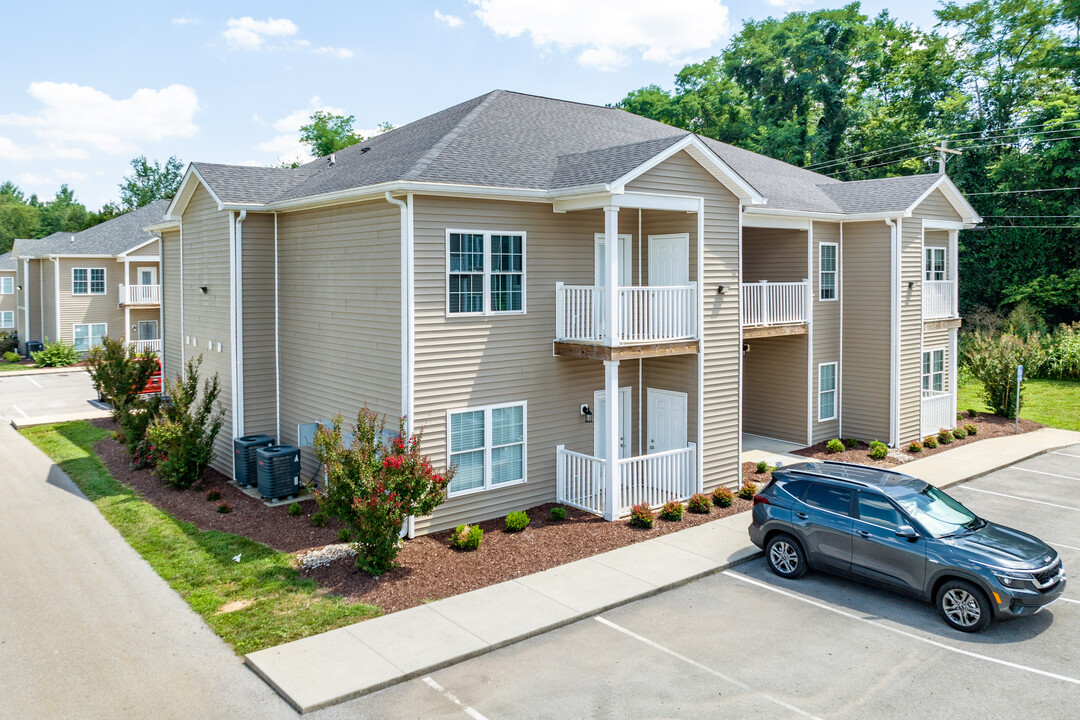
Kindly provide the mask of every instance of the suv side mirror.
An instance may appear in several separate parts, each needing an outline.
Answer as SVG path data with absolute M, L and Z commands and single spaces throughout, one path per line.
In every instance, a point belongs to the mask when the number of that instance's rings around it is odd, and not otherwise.
M 901 525 L 896 528 L 895 534 L 898 537 L 911 540 L 916 539 L 920 536 L 913 527 L 909 525 Z

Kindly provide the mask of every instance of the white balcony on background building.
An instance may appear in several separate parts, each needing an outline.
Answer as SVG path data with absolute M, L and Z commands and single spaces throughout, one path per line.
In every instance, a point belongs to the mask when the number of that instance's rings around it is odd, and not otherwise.
M 697 284 L 692 282 L 684 286 L 635 286 L 618 288 L 618 330 L 615 336 L 619 344 L 644 344 L 696 340 L 698 336 L 698 307 Z M 556 283 L 556 340 L 562 342 L 603 343 L 606 336 L 604 321 L 605 288 L 597 286 L 579 286 Z
M 744 327 L 766 326 L 807 323 L 809 319 L 808 311 L 809 301 L 809 281 L 803 280 L 796 282 L 770 282 L 742 283 L 741 288 L 741 307 L 742 323 Z
M 946 319 L 958 317 L 956 302 L 955 282 L 951 280 L 943 280 L 939 281 L 922 281 L 922 316 L 924 320 Z
M 162 342 L 160 338 L 159 339 L 141 340 L 132 340 L 128 342 L 128 345 L 134 348 L 138 353 L 147 353 L 151 352 L 160 354 L 162 349 L 161 344 Z
M 159 305 L 161 296 L 159 284 L 146 285 L 126 284 L 119 284 L 119 301 L 121 305 Z

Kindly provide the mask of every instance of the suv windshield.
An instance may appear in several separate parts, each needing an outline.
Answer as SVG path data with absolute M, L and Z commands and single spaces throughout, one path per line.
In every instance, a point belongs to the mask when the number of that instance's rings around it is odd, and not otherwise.
M 894 497 L 898 504 L 931 535 L 939 538 L 960 533 L 968 529 L 974 529 L 982 525 L 982 521 L 975 515 L 957 501 L 935 487 L 928 485 L 922 491 Z

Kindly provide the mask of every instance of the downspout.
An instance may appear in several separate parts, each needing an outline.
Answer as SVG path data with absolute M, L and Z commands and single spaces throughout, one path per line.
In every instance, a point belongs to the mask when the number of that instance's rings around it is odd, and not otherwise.
M 275 437 L 281 443 L 280 406 L 280 379 L 279 336 L 279 295 L 280 289 L 279 282 L 278 259 L 279 255 L 278 246 L 278 215 L 275 211 L 274 216 L 274 347 L 275 369 Z
M 244 390 L 243 367 L 243 307 L 242 294 L 243 290 L 242 247 L 242 224 L 246 218 L 247 211 L 242 209 L 236 219 L 235 244 L 235 270 L 233 296 L 235 317 L 234 322 L 233 354 L 234 370 L 234 437 L 241 437 L 244 433 Z
M 401 318 L 401 369 L 402 413 L 405 418 L 405 430 L 410 436 L 413 432 L 413 401 L 414 326 L 413 322 L 414 306 L 413 287 L 414 257 L 412 217 L 412 194 L 406 195 L 406 202 L 393 197 L 391 191 L 385 191 L 385 200 L 400 209 L 401 246 L 400 250 L 401 260 L 400 282 L 401 288 L 400 306 Z M 409 516 L 402 531 L 411 539 L 415 536 L 415 517 Z
M 898 235 L 898 225 L 891 217 L 883 219 L 891 231 L 890 248 L 890 370 L 889 397 L 889 445 L 895 448 L 898 444 L 897 404 L 899 399 L 897 388 L 899 377 L 899 364 L 898 359 L 900 342 L 899 331 L 899 304 L 898 300 L 899 288 Z
M 23 258 L 22 288 L 21 291 L 23 301 L 24 329 L 18 334 L 25 350 L 25 345 L 30 339 L 30 317 L 29 294 L 29 259 Z
M 179 330 L 180 334 L 183 339 L 180 345 L 181 352 L 180 363 L 180 371 L 176 376 L 182 380 L 186 374 L 186 347 L 188 339 L 185 333 L 185 325 L 184 316 L 185 312 L 184 295 L 184 260 L 183 237 L 183 222 L 181 217 L 179 223 L 179 286 L 180 290 L 179 295 L 180 304 L 179 313 Z

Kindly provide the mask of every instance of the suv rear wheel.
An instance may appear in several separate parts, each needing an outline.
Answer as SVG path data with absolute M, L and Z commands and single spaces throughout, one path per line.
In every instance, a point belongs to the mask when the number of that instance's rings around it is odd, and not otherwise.
M 991 608 L 988 599 L 984 593 L 972 583 L 962 580 L 952 580 L 942 585 L 936 596 L 936 603 L 940 614 L 947 624 L 960 631 L 972 633 L 982 631 L 991 621 Z
M 771 570 L 776 574 L 784 578 L 793 579 L 800 577 L 806 572 L 807 567 L 803 550 L 799 544 L 792 536 L 785 534 L 777 534 L 768 541 L 765 551 L 768 564 Z

